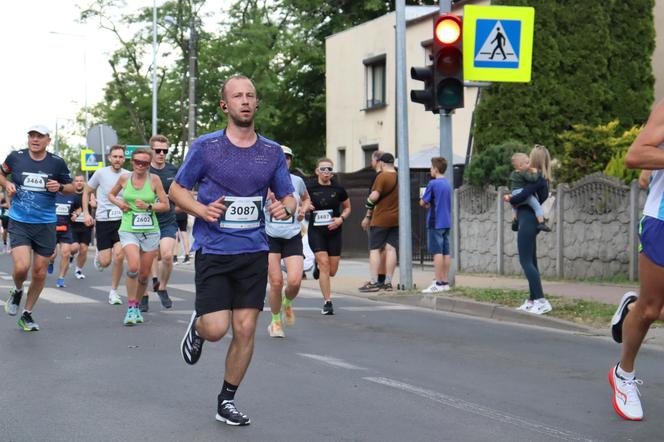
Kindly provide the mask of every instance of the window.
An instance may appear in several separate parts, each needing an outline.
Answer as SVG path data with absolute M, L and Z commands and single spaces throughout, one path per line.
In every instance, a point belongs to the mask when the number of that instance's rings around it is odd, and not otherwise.
M 366 101 L 365 109 L 369 109 L 386 106 L 386 77 L 385 54 L 362 61 L 365 65 Z
M 371 166 L 372 156 L 374 152 L 378 150 L 378 144 L 372 144 L 370 145 L 366 145 L 362 146 L 362 149 L 364 153 L 364 157 L 365 167 L 369 167 Z
M 337 171 L 342 173 L 346 171 L 346 149 L 344 148 L 339 148 L 337 152 Z

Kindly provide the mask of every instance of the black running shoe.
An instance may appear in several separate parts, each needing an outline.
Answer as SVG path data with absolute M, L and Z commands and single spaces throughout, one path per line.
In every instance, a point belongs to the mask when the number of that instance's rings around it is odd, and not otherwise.
M 143 296 L 140 301 L 139 308 L 140 312 L 148 312 L 149 308 L 149 300 L 148 295 L 143 295 Z
M 172 307 L 173 303 L 166 290 L 158 290 L 157 293 L 160 299 L 161 303 L 163 307 L 168 309 Z
M 628 305 L 634 302 L 638 299 L 638 293 L 631 291 L 624 294 L 619 304 L 617 309 L 612 318 L 611 324 L 611 328 L 612 336 L 615 342 L 620 343 L 622 342 L 622 329 L 623 323 L 627 315 L 628 311 Z
M 153 291 L 156 292 L 158 291 L 160 286 L 160 282 L 157 278 L 153 278 Z
M 204 342 L 204 339 L 197 335 L 195 331 L 196 312 L 194 311 L 191 316 L 190 322 L 181 343 L 181 353 L 185 362 L 188 364 L 193 365 L 198 361 L 201 355 Z
M 391 292 L 394 290 L 392 284 L 390 283 L 384 283 L 386 284 L 382 284 L 381 289 L 385 291 Z
M 517 232 L 518 232 L 519 228 L 519 224 L 518 219 L 514 219 L 512 222 L 511 226 L 511 230 Z
M 371 292 L 376 292 L 380 290 L 383 286 L 383 285 L 377 282 L 375 282 L 367 281 L 363 286 L 358 289 L 359 291 L 364 293 Z
M 334 315 L 334 311 L 333 307 L 332 302 L 328 300 L 328 301 L 325 302 L 321 312 L 322 315 Z
M 219 397 L 218 399 L 218 408 L 216 416 L 216 420 L 223 422 L 229 425 L 238 426 L 244 426 L 249 425 L 251 421 L 248 416 L 238 411 L 233 401 L 227 401 L 223 402 Z

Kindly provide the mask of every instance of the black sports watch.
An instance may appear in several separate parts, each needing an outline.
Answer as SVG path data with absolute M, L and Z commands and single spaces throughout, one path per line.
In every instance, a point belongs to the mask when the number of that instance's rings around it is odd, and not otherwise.
M 64 186 L 61 182 L 59 185 L 58 191 L 61 192 L 64 190 Z
M 148 204 L 147 209 L 148 213 L 151 213 L 152 211 L 152 204 Z

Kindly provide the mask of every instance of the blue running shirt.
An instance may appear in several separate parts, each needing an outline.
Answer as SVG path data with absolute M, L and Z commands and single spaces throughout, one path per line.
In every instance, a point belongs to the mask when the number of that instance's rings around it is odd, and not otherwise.
M 279 144 L 259 135 L 256 144 L 247 148 L 241 148 L 233 145 L 223 130 L 201 136 L 195 140 L 175 178 L 179 185 L 189 190 L 198 185 L 198 201 L 206 205 L 225 195 L 225 204 L 228 208 L 224 217 L 217 222 L 209 223 L 196 217 L 193 228 L 194 244 L 192 250 L 200 250 L 204 253 L 227 255 L 268 251 L 268 247 L 264 224 L 263 208 L 268 187 L 273 191 L 278 200 L 294 192 L 284 154 Z
M 57 194 L 46 189 L 47 180 L 55 180 L 62 184 L 68 184 L 72 182 L 70 171 L 62 158 L 48 152 L 43 160 L 38 161 L 31 158 L 27 149 L 10 152 L 2 166 L 2 171 L 7 175 L 11 174 L 11 181 L 15 184 L 17 192 L 11 199 L 11 204 L 8 217 L 16 221 L 33 224 L 56 223 L 55 202 Z

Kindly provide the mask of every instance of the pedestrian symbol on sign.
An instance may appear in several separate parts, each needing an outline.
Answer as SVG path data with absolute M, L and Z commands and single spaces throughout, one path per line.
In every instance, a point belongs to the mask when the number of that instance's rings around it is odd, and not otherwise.
M 475 47 L 477 51 L 475 55 L 474 62 L 474 67 L 512 68 L 516 69 L 519 68 L 519 55 L 521 28 L 521 21 L 515 20 L 504 20 L 478 19 L 477 22 Z
M 97 162 L 95 153 L 87 153 L 85 157 L 85 162 L 86 166 L 90 167 L 94 167 L 98 165 L 98 160 Z

